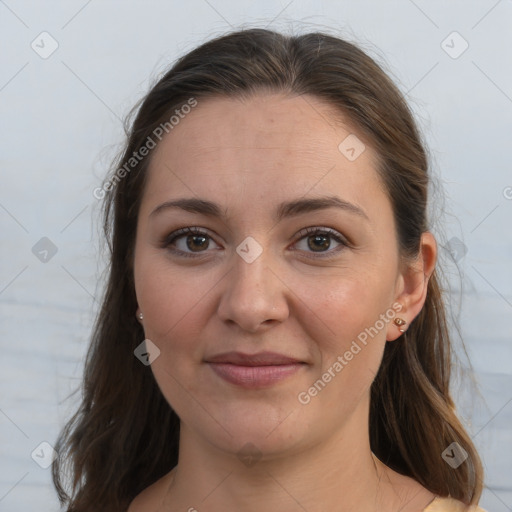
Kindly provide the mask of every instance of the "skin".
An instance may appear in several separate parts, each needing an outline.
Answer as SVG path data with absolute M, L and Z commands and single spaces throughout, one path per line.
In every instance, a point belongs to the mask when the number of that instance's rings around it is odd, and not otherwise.
M 436 257 L 436 242 L 429 232 L 423 234 L 417 259 L 405 262 L 400 256 L 391 204 L 377 172 L 377 156 L 369 142 L 345 118 L 341 124 L 330 106 L 311 96 L 296 97 L 261 93 L 249 99 L 217 98 L 202 100 L 160 143 L 153 153 L 139 214 L 134 261 L 135 287 L 145 335 L 161 350 L 151 367 L 161 391 L 181 419 L 180 458 L 176 468 L 133 500 L 130 511 L 213 511 L 226 510 L 299 512 L 332 510 L 393 511 L 409 512 L 423 510 L 435 496 L 418 483 L 391 470 L 373 456 L 370 449 L 368 427 L 370 386 L 378 370 L 386 341 L 400 343 L 398 327 L 389 321 L 306 406 L 298 402 L 298 394 L 309 389 L 361 333 L 397 302 L 403 307 L 398 315 L 410 323 L 421 310 Z M 254 354 L 264 349 L 295 357 L 306 363 L 299 372 L 265 389 L 248 390 L 221 380 L 204 361 L 206 357 L 233 350 Z M 333 207 L 275 221 L 273 216 L 279 202 L 334 195 L 362 209 L 365 216 Z M 218 203 L 226 217 L 216 218 L 171 208 L 150 215 L 163 202 L 185 197 L 198 197 Z M 173 246 L 195 256 L 189 258 L 174 254 L 160 242 L 171 233 L 183 227 L 198 227 L 208 235 L 206 240 L 185 234 Z M 351 242 L 346 247 L 327 235 L 325 248 L 314 246 L 314 235 L 298 234 L 306 227 L 331 228 Z M 355 134 L 367 147 L 355 161 L 349 161 L 337 147 L 350 134 Z M 258 242 L 263 252 L 249 264 L 235 250 L 248 235 Z M 249 467 L 236 455 L 247 442 L 256 447 L 259 460 Z

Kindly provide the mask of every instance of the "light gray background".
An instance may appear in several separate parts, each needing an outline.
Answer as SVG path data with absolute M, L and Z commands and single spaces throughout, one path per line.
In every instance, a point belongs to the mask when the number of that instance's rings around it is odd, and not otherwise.
M 155 0 L 148 2 L 100 0 L 44 1 L 0 0 L 0 95 L 1 141 L 0 230 L 1 234 L 0 299 L 1 326 L 0 343 L 0 511 L 59 510 L 50 479 L 50 470 L 40 468 L 30 455 L 43 440 L 52 444 L 63 422 L 74 409 L 77 400 L 63 401 L 80 383 L 82 363 L 99 294 L 99 272 L 103 268 L 98 241 L 98 202 L 92 195 L 122 139 L 121 118 L 174 59 L 205 40 L 234 28 L 254 26 L 300 31 L 325 30 L 359 43 L 386 66 L 411 101 L 431 150 L 433 167 L 445 190 L 446 200 L 435 207 L 436 218 L 443 208 L 444 232 L 434 225 L 452 281 L 454 311 L 458 318 L 484 401 L 466 383 L 455 390 L 461 414 L 484 458 L 487 486 L 480 504 L 490 512 L 512 511 L 512 345 L 511 336 L 512 304 L 512 173 L 510 152 L 512 128 L 512 4 L 511 0 L 453 1 L 350 1 L 286 0 L 280 1 L 190 0 L 186 2 Z M 50 238 L 58 252 L 44 263 L 31 250 L 42 237 Z M 45 31 L 59 44 L 57 50 L 45 60 L 31 48 L 31 44 L 46 57 L 52 43 Z M 35 451 L 41 461 L 46 457 L 47 449 Z

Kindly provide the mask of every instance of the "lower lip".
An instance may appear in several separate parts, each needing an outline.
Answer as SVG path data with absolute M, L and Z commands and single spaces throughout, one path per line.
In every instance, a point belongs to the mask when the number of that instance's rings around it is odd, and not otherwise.
M 210 366 L 217 375 L 229 382 L 245 388 L 251 389 L 269 386 L 282 380 L 293 374 L 305 365 L 300 363 L 282 365 L 260 366 L 244 366 L 226 363 L 209 363 Z

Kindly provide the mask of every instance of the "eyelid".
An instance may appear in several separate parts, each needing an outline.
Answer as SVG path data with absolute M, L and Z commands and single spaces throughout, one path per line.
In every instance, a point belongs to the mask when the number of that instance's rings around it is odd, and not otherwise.
M 337 257 L 342 250 L 348 248 L 353 248 L 353 244 L 345 236 L 335 229 L 325 226 L 313 226 L 304 228 L 297 233 L 294 244 L 296 244 L 308 236 L 314 235 L 318 233 L 327 235 L 336 241 L 341 246 L 327 251 L 321 252 L 306 251 L 308 255 L 307 258 L 312 258 L 328 260 Z M 298 252 L 302 251 L 294 249 Z
M 330 235 L 334 238 L 337 238 L 339 242 L 351 247 L 354 247 L 350 239 L 346 236 L 341 233 L 337 230 L 333 228 L 326 226 L 313 226 L 304 228 L 297 233 L 297 240 L 299 240 L 305 236 L 314 234 L 318 232 L 322 233 L 326 233 Z
M 163 238 L 160 245 L 164 249 L 168 247 L 172 243 L 176 240 L 186 235 L 205 235 L 216 243 L 214 237 L 210 233 L 208 229 L 195 226 L 188 226 L 183 228 L 177 229 L 165 236 Z M 185 253 L 188 254 L 193 254 L 191 253 Z M 176 252 L 181 252 L 180 250 Z
M 322 252 L 309 252 L 310 257 L 321 259 L 326 259 L 334 257 L 339 253 L 341 249 L 348 247 L 353 247 L 352 243 L 336 229 L 325 226 L 312 226 L 301 229 L 293 238 L 294 240 L 293 244 L 297 243 L 308 236 L 318 233 L 328 235 L 344 247 Z M 204 235 L 218 245 L 214 238 L 210 233 L 208 229 L 195 226 L 189 226 L 175 230 L 163 238 L 160 244 L 162 248 L 167 249 L 177 255 L 187 257 L 194 257 L 199 258 L 209 252 L 207 251 L 200 251 L 197 253 L 183 251 L 169 248 L 170 245 L 178 239 L 186 235 Z M 301 252 L 299 249 L 295 251 Z

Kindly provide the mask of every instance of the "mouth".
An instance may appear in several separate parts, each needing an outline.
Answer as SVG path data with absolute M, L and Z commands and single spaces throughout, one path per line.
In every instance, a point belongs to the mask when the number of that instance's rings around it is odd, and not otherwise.
M 269 352 L 262 352 L 251 355 L 238 352 L 230 352 L 210 357 L 205 361 L 217 376 L 230 383 L 248 389 L 262 388 L 271 386 L 296 373 L 307 365 L 304 361 L 280 354 Z

